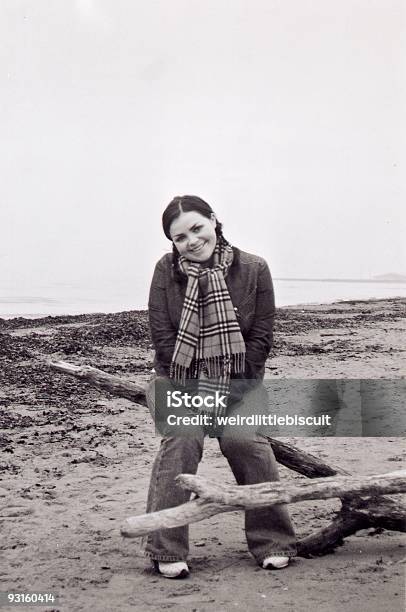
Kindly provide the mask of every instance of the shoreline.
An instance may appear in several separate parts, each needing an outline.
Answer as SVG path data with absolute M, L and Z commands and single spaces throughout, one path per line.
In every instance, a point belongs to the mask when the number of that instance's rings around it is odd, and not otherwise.
M 33 314 L 4 314 L 0 315 L 0 325 L 4 322 L 15 320 L 26 320 L 31 322 L 35 322 L 46 319 L 51 320 L 73 318 L 71 319 L 79 318 L 80 320 L 84 317 L 94 317 L 119 315 L 131 313 L 147 313 L 149 309 L 135 309 L 131 308 L 117 311 L 110 311 L 108 312 L 102 311 L 82 312 L 74 314 L 69 313 L 51 314 L 31 313 Z M 388 297 L 351 299 L 342 298 L 344 299 L 322 302 L 318 301 L 312 302 L 302 302 L 280 306 L 276 306 L 276 311 L 293 310 L 309 307 L 321 307 L 339 305 L 366 304 L 380 302 L 396 301 L 406 302 L 406 297 L 402 296 L 392 296 Z
M 69 317 L 118 314 L 126 312 L 146 312 L 148 308 L 143 308 L 125 307 L 123 308 L 115 306 L 113 310 L 104 310 L 80 311 L 76 308 L 77 312 L 68 312 L 46 313 L 37 312 L 23 313 L 0 313 L 0 321 L 5 321 L 13 319 L 24 319 L 33 320 L 51 317 Z M 406 300 L 406 295 L 390 295 L 392 296 L 366 297 L 356 297 L 334 298 L 326 300 L 302 301 L 289 303 L 285 303 L 281 305 L 276 304 L 276 309 L 291 309 L 298 308 L 302 306 L 317 306 L 330 305 L 344 303 L 367 302 L 371 302 L 393 300 Z M 0 299 L 0 305 L 2 304 Z

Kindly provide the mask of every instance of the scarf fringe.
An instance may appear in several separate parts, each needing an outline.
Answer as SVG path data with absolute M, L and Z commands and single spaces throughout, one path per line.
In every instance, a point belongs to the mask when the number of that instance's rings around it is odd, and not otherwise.
M 191 379 L 196 378 L 196 367 L 189 367 L 183 366 L 173 361 L 172 360 L 170 367 L 170 378 L 184 386 L 185 386 L 187 379 Z
M 201 360 L 205 367 L 209 378 L 217 378 L 224 377 L 229 378 L 231 373 L 243 373 L 245 369 L 245 352 L 241 352 L 230 355 L 222 356 L 214 356 L 205 358 Z M 195 360 L 190 366 L 183 366 L 176 362 L 172 361 L 170 368 L 170 377 L 184 386 L 187 379 L 197 379 L 199 370 L 199 361 Z

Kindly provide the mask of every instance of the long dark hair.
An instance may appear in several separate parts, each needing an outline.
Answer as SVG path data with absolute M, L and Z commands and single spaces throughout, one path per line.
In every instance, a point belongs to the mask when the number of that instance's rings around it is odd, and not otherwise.
M 170 227 L 173 221 L 180 216 L 181 212 L 197 212 L 209 219 L 214 212 L 209 204 L 199 197 L 193 195 L 175 196 L 165 209 L 162 216 L 162 224 L 165 235 L 168 239 L 172 241 L 170 234 Z M 179 253 L 174 243 L 172 253 L 174 274 L 176 281 L 184 280 L 184 276 L 179 272 L 178 263 Z M 218 242 L 222 244 L 229 244 L 222 234 L 222 223 L 217 220 L 215 230 Z

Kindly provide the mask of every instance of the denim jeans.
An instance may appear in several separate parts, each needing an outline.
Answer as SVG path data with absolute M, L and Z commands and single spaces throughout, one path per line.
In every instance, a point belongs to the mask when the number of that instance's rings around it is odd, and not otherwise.
M 195 427 L 192 435 L 187 437 L 170 435 L 162 437 L 160 447 L 153 466 L 148 495 L 147 512 L 153 512 L 180 505 L 190 500 L 190 493 L 179 487 L 174 480 L 179 473 L 196 474 L 203 452 L 204 436 L 203 428 Z M 281 504 L 245 511 L 245 531 L 249 551 L 260 565 L 268 555 L 294 556 L 296 552 L 296 541 L 293 527 L 285 504 Z M 239 486 L 279 480 L 277 465 L 271 446 L 266 438 L 254 432 L 250 437 L 241 437 L 226 434 L 218 439 L 221 451 L 226 458 Z M 152 559 L 170 562 L 186 560 L 189 550 L 188 525 L 180 527 L 160 530 L 148 535 L 144 540 L 144 554 Z M 147 400 L 150 411 L 154 416 L 154 381 L 151 381 L 147 390 Z M 248 392 L 252 401 L 255 390 Z

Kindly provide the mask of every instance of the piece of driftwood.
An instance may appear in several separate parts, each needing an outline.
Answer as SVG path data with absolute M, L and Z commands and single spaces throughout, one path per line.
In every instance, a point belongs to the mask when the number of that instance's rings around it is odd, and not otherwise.
M 132 402 L 146 406 L 145 391 L 146 387 L 145 383 L 127 381 L 121 378 L 90 366 L 76 366 L 64 361 L 46 362 L 53 370 L 79 379 L 97 388 L 117 396 L 125 398 Z M 293 446 L 268 437 L 277 461 L 284 466 L 310 478 L 316 478 L 326 476 L 332 476 L 338 473 L 343 474 L 349 474 L 340 468 L 329 466 L 315 456 L 305 452 Z
M 121 378 L 98 369 L 87 365 L 77 366 L 64 361 L 56 361 L 58 362 L 47 361 L 47 364 L 55 371 L 75 377 L 97 388 L 136 403 L 146 405 L 145 393 L 146 385 L 142 383 L 129 382 Z
M 191 491 L 200 497 L 206 497 L 212 501 L 228 505 L 237 505 L 248 509 L 283 503 L 294 503 L 307 500 L 339 498 L 350 496 L 377 496 L 392 493 L 401 493 L 406 492 L 406 469 L 378 475 L 360 476 L 340 476 L 324 478 L 287 485 L 281 482 L 267 482 L 244 486 L 232 485 L 226 486 L 222 483 L 212 483 L 197 475 L 185 474 L 179 475 L 176 479 L 181 487 Z
M 280 482 L 266 482 L 258 484 L 241 486 L 210 482 L 201 476 L 186 474 L 179 475 L 176 480 L 181 487 L 196 494 L 198 498 L 176 507 L 127 519 L 120 532 L 127 537 L 138 537 L 162 528 L 171 528 L 198 521 L 218 513 L 239 510 L 246 510 L 283 503 L 294 503 L 307 500 L 316 500 L 353 495 L 377 495 L 406 492 L 406 470 L 384 474 L 363 477 L 345 476 L 332 477 L 286 485 Z
M 318 458 L 295 447 L 272 438 L 268 438 L 276 458 L 279 463 L 309 478 L 319 480 L 292 486 L 283 486 L 278 483 L 263 483 L 249 487 L 262 487 L 261 491 L 273 494 L 274 503 L 301 501 L 296 490 L 301 490 L 301 495 L 317 495 L 301 499 L 325 499 L 339 496 L 343 505 L 329 525 L 298 541 L 298 555 L 306 557 L 326 554 L 342 543 L 344 538 L 366 528 L 379 528 L 406 532 L 406 508 L 382 494 L 406 491 L 405 471 L 381 475 L 358 478 L 351 477 L 345 481 L 348 472 L 339 467 L 328 465 Z M 226 487 L 209 483 L 210 494 L 216 491 L 215 500 L 202 496 L 178 507 L 127 519 L 121 529 L 122 536 L 135 537 L 159 529 L 172 527 L 198 521 L 218 513 L 248 508 L 251 497 L 244 492 L 248 487 Z M 146 383 L 131 382 L 89 366 L 78 366 L 62 361 L 48 363 L 54 370 L 77 378 L 97 388 L 141 405 L 146 405 L 145 393 Z M 200 477 L 182 474 L 178 476 L 179 482 L 191 490 L 201 487 Z M 237 497 L 230 496 L 230 489 Z M 325 478 L 337 475 L 337 478 Z

